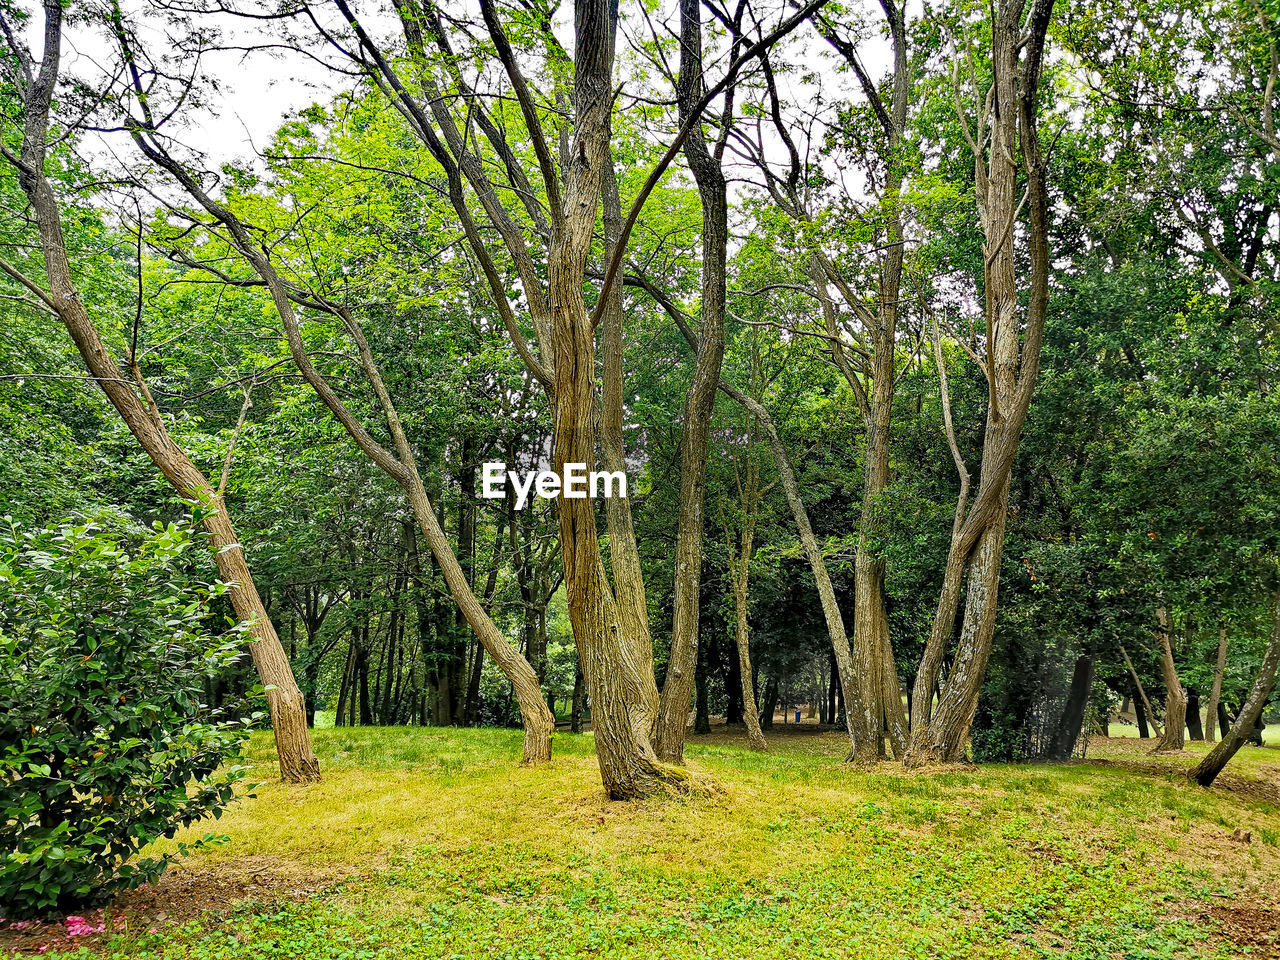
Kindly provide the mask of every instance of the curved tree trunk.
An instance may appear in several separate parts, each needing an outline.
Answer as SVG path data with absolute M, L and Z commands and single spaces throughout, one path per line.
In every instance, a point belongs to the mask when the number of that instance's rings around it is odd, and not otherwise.
M 992 82 L 984 110 L 980 110 L 976 137 L 966 124 L 964 132 L 974 159 L 975 193 L 984 239 L 983 292 L 986 334 L 984 372 L 988 390 L 986 423 L 977 496 L 965 515 L 969 478 L 951 428 L 949 403 L 942 380 L 948 438 L 962 481 L 942 589 L 933 624 L 914 684 L 911 740 L 906 759 L 907 764 L 962 760 L 994 638 L 1001 562 L 1013 464 L 1037 380 L 1048 304 L 1050 256 L 1045 162 L 1038 134 L 1041 71 L 1053 0 L 1002 0 L 996 4 L 991 41 Z M 929 717 L 929 707 L 953 631 L 963 583 L 965 587 L 964 617 L 952 667 L 941 692 L 936 716 Z M 1025 232 L 1030 276 L 1025 299 L 1017 281 L 1021 263 L 1016 247 L 1018 213 L 1028 211 Z
M 414 452 L 406 436 L 398 414 L 360 324 L 349 310 L 318 297 L 299 293 L 281 279 L 266 249 L 254 242 L 244 224 L 230 209 L 211 198 L 196 178 L 169 154 L 149 123 L 132 131 L 134 142 L 151 161 L 171 175 L 199 205 L 225 227 L 231 243 L 262 280 L 280 317 L 291 356 L 301 375 L 369 459 L 400 485 L 461 613 L 482 644 L 511 683 L 520 709 L 525 732 L 523 762 L 529 764 L 545 763 L 550 757 L 554 720 L 542 696 L 536 673 L 491 620 L 476 596 L 442 528 L 420 476 Z M 294 304 L 298 298 L 339 318 L 357 348 L 360 365 L 374 391 L 391 437 L 395 453 L 383 447 L 348 409 L 326 378 L 315 369 L 306 350 Z M 121 33 L 117 37 L 127 53 L 128 39 Z M 144 92 L 137 88 L 134 95 L 144 99 Z
M 1273 596 L 1273 622 L 1267 647 L 1250 693 L 1230 730 L 1225 732 L 1222 739 L 1189 774 L 1190 779 L 1207 788 L 1244 743 L 1251 738 L 1273 689 L 1280 664 L 1280 591 Z
M 62 6 L 50 0 L 44 4 L 46 19 L 44 54 L 39 73 L 24 89 L 24 125 L 19 182 L 35 212 L 49 288 L 44 292 L 23 278 L 63 322 L 89 370 L 129 430 L 176 491 L 204 514 L 203 523 L 209 532 L 221 579 L 234 584 L 229 595 L 238 619 L 249 623 L 251 656 L 267 694 L 281 775 L 286 782 L 307 782 L 320 780 L 319 765 L 311 747 L 306 720 L 306 707 L 279 638 L 257 592 L 223 499 L 171 438 L 135 364 L 130 364 L 141 398 L 125 380 L 121 370 L 106 349 L 74 283 L 62 232 L 59 203 L 44 173 L 50 105 L 60 63 Z

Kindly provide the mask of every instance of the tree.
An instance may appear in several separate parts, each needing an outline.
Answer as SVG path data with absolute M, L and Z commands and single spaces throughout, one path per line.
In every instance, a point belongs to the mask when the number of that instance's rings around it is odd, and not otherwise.
M 259 597 L 221 494 L 173 441 L 133 357 L 129 357 L 131 377 L 127 380 L 98 333 L 73 276 L 63 236 L 60 204 L 47 175 L 52 100 L 59 78 L 63 25 L 63 6 L 53 1 L 44 4 L 44 46 L 39 63 L 18 39 L 20 28 L 3 13 L 4 32 L 22 100 L 21 154 L 3 151 L 35 213 L 47 281 L 46 288 L 3 260 L 0 268 L 48 306 L 62 320 L 88 368 L 128 428 L 175 489 L 195 507 L 201 508 L 222 577 L 234 585 L 230 597 L 239 618 L 250 624 L 252 657 L 267 693 L 281 774 L 287 782 L 318 781 L 319 767 L 307 733 L 305 703 L 275 631 Z
M 971 504 L 967 500 L 967 483 L 962 486 L 935 619 L 914 685 L 911 742 L 906 762 L 954 761 L 963 757 L 991 651 L 1013 462 L 1036 383 L 1048 301 L 1050 264 L 1045 162 L 1039 137 L 1040 85 L 1052 0 L 1036 0 L 1028 11 L 1021 0 L 999 3 L 992 26 L 991 83 L 985 92 L 975 86 L 977 118 L 973 125 L 960 118 L 975 164 L 975 193 L 984 239 L 982 276 L 986 339 L 982 367 L 989 393 L 978 487 Z M 1031 272 L 1026 309 L 1022 308 L 1017 274 L 1016 227 L 1023 206 L 1029 215 L 1026 230 Z M 930 710 L 945 651 L 952 635 L 962 587 L 965 599 L 963 620 L 950 672 L 939 694 L 936 711 Z M 961 478 L 967 473 L 950 426 L 947 433 Z M 1018 197 L 1019 181 L 1024 182 L 1024 196 Z

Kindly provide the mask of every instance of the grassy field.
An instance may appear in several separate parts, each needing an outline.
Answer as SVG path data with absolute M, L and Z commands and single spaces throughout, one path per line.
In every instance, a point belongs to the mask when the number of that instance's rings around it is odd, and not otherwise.
M 1230 789 L 1200 790 L 1175 774 L 1195 753 L 1155 761 L 1132 739 L 1094 742 L 1090 762 L 1059 766 L 966 767 L 907 774 L 891 763 L 866 771 L 840 765 L 844 738 L 801 726 L 775 731 L 769 755 L 753 754 L 727 733 L 692 740 L 689 763 L 722 785 L 723 795 L 628 804 L 607 802 L 601 793 L 589 736 L 558 735 L 550 769 L 520 769 L 518 732 L 490 730 L 330 729 L 315 733 L 326 780 L 300 789 L 267 782 L 228 812 L 216 827 L 230 842 L 198 853 L 116 909 L 126 928 L 94 949 L 113 957 L 236 958 L 635 958 L 1016 957 L 1130 958 L 1276 956 L 1280 900 L 1280 749 L 1248 749 L 1233 763 Z M 257 734 L 250 750 L 260 778 L 272 776 L 270 740 Z

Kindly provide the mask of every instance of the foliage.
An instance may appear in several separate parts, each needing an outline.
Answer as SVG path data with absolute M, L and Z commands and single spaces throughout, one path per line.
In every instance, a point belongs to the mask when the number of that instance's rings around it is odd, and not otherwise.
M 157 525 L 153 532 L 119 531 L 91 522 L 36 530 L 20 529 L 8 520 L 0 536 L 0 775 L 0 899 L 11 916 L 73 906 L 155 878 L 177 854 L 211 841 L 213 836 L 181 843 L 174 851 L 136 859 L 145 846 L 208 817 L 219 817 L 248 769 L 237 763 L 250 722 L 224 717 L 203 704 L 205 682 L 244 656 L 240 629 L 216 630 L 211 606 L 229 587 L 201 581 L 203 540 L 186 524 Z
M 283 883 L 325 887 L 305 900 L 270 886 L 226 915 L 137 929 L 107 940 L 105 955 L 136 960 L 232 960 L 304 956 L 337 960 L 460 958 L 742 958 L 1010 958 L 1180 957 L 1189 960 L 1241 956 L 1240 949 L 1194 918 L 1239 889 L 1265 891 L 1276 878 L 1276 805 L 1233 792 L 1189 791 L 1162 773 L 1128 769 L 1138 751 L 1114 749 L 1103 762 L 1055 766 L 990 766 L 915 772 L 840 766 L 847 742 L 840 733 L 774 731 L 768 755 L 748 751 L 740 736 L 693 737 L 687 750 L 690 763 L 733 785 L 730 797 L 631 804 L 609 803 L 599 796 L 591 736 L 556 735 L 557 763 L 537 770 L 512 769 L 509 758 L 519 731 L 365 728 L 318 731 L 314 739 L 327 779 L 301 796 L 282 784 L 263 785 L 259 798 L 228 811 L 230 845 L 197 855 L 210 876 L 232 875 L 242 857 L 273 856 Z M 1239 759 L 1251 775 L 1275 775 L 1277 751 L 1247 748 Z M 250 756 L 269 761 L 270 741 L 255 733 Z M 1253 845 L 1231 842 L 1235 828 L 1254 831 Z

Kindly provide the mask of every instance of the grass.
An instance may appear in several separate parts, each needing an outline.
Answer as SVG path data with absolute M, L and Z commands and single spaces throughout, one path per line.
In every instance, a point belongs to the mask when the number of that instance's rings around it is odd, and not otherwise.
M 291 788 L 269 781 L 226 813 L 217 827 L 230 842 L 196 854 L 163 880 L 214 888 L 218 880 L 251 874 L 263 882 L 238 902 L 221 903 L 180 924 L 120 937 L 103 948 L 112 957 L 206 960 L 245 958 L 642 958 L 1025 957 L 1132 958 L 1267 956 L 1266 936 L 1233 939 L 1233 916 L 1266 916 L 1280 880 L 1280 806 L 1264 800 L 1192 787 L 1181 778 L 1108 764 L 953 768 L 910 774 L 891 764 L 862 771 L 840 765 L 844 738 L 800 729 L 776 732 L 769 755 L 755 754 L 725 733 L 693 740 L 689 762 L 725 787 L 719 797 L 610 804 L 601 793 L 590 736 L 557 735 L 550 768 L 520 769 L 518 731 L 330 728 L 314 735 L 326 780 L 319 785 Z M 250 754 L 264 780 L 273 773 L 270 740 L 255 734 Z M 1277 750 L 1245 750 L 1241 768 L 1275 772 Z M 1127 746 L 1111 740 L 1104 759 L 1121 758 Z M 1231 840 L 1236 828 L 1252 832 L 1251 844 Z

